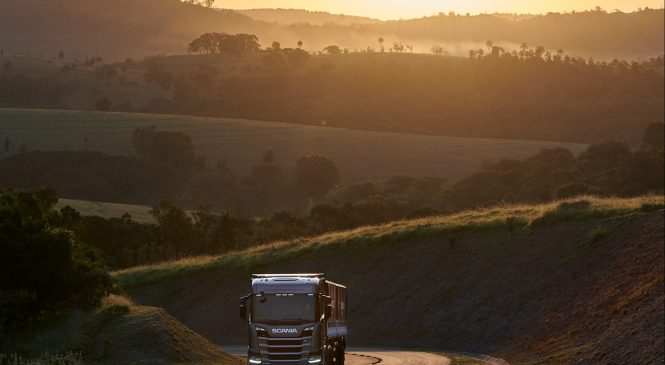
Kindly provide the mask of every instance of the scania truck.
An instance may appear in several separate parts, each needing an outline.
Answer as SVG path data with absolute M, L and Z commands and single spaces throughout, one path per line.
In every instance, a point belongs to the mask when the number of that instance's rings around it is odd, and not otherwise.
M 250 294 L 240 299 L 240 317 L 247 321 L 249 333 L 248 355 L 247 360 L 249 365 L 275 364 L 343 365 L 347 331 L 347 304 L 346 287 L 327 280 L 324 274 L 252 274 Z

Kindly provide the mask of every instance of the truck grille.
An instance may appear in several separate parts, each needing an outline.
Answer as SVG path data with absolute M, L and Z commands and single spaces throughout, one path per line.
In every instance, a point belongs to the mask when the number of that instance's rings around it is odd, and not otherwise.
M 306 337 L 290 338 L 280 338 L 258 337 L 263 364 L 306 364 L 308 359 L 311 343 L 311 336 Z

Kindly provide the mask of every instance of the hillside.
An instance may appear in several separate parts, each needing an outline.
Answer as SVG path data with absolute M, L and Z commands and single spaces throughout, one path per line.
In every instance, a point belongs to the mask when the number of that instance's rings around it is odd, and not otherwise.
M 178 0 L 103 0 L 92 2 L 81 0 L 58 0 L 45 2 L 38 0 L 3 0 L 0 6 L 0 45 L 7 54 L 28 54 L 55 57 L 61 49 L 69 59 L 101 56 L 108 59 L 123 60 L 128 57 L 140 57 L 153 54 L 174 53 L 185 53 L 188 42 L 202 33 L 212 31 L 223 31 L 234 33 L 250 31 L 264 33 L 272 29 L 272 25 L 262 23 L 232 11 L 215 10 L 185 3 Z
M 663 358 L 663 208 L 665 204 L 661 195 L 631 199 L 603 199 L 586 197 L 536 206 L 506 206 L 427 219 L 413 220 L 325 235 L 317 238 L 278 243 L 252 250 L 219 257 L 198 258 L 117 272 L 115 276 L 123 288 L 139 303 L 164 307 L 177 318 L 213 342 L 241 344 L 246 330 L 237 316 L 237 298 L 247 293 L 250 273 L 307 271 L 326 272 L 330 278 L 349 285 L 351 332 L 349 343 L 355 346 L 383 346 L 433 348 L 496 354 L 512 363 L 661 363 Z
M 587 146 L 582 144 L 530 141 L 465 138 L 360 131 L 337 128 L 223 118 L 208 118 L 189 116 L 54 110 L 21 110 L 0 108 L 0 138 L 10 140 L 8 155 L 18 153 L 23 145 L 29 150 L 95 150 L 114 155 L 132 155 L 131 134 L 134 129 L 154 125 L 160 130 L 179 131 L 191 136 L 197 152 L 206 156 L 211 165 L 223 160 L 230 170 L 239 175 L 246 174 L 250 168 L 260 162 L 264 151 L 271 150 L 275 153 L 275 163 L 286 168 L 302 155 L 317 154 L 327 156 L 335 161 L 345 182 L 377 181 L 397 175 L 418 177 L 425 176 L 441 177 L 454 181 L 477 171 L 484 160 L 503 158 L 521 159 L 531 155 L 543 148 L 564 147 L 577 154 Z M 16 186 L 23 186 L 20 175 L 12 172 L 12 176 L 2 175 L 0 182 L 7 184 L 14 180 Z M 10 158 L 0 163 L 5 166 L 12 163 Z
M 136 305 L 124 298 L 112 295 L 102 305 L 99 309 L 92 311 L 77 311 L 62 315 L 36 327 L 9 338 L 4 338 L 0 346 L 0 352 L 18 353 L 28 357 L 48 352 L 52 354 L 73 351 L 83 353 L 84 364 L 101 365 L 126 364 L 236 365 L 243 364 L 240 359 L 221 351 L 217 347 L 176 320 L 162 309 Z
M 340 25 L 365 24 L 373 24 L 380 23 L 380 20 L 367 17 L 339 14 L 335 14 L 319 11 L 311 11 L 303 9 L 245 9 L 241 10 L 233 10 L 239 13 L 257 20 L 273 23 L 277 23 L 286 25 L 302 23 L 307 23 L 313 25 L 335 24 Z
M 249 33 L 258 35 L 265 47 L 273 41 L 294 45 L 301 39 L 308 51 L 318 51 L 330 44 L 337 44 L 351 50 L 379 49 L 378 38 L 383 37 L 389 46 L 394 42 L 405 42 L 413 45 L 416 52 L 429 53 L 433 45 L 441 45 L 450 55 L 466 55 L 469 49 L 481 47 L 490 39 L 516 49 L 524 42 L 554 49 L 563 48 L 578 56 L 610 60 L 614 58 L 638 59 L 663 54 L 663 9 L 630 13 L 585 12 L 573 14 L 551 14 L 527 18 L 517 16 L 511 19 L 503 15 L 448 16 L 444 14 L 418 19 L 383 22 L 373 22 L 352 17 L 288 11 L 251 11 L 245 14 L 267 21 L 257 20 L 237 12 L 185 4 L 178 0 L 100 0 L 93 2 L 82 0 L 3 0 L 0 4 L 0 47 L 8 54 L 27 54 L 54 57 L 62 50 L 71 59 L 98 56 L 114 60 L 158 54 L 185 53 L 187 43 L 204 32 Z M 290 20 L 299 24 L 279 24 Z

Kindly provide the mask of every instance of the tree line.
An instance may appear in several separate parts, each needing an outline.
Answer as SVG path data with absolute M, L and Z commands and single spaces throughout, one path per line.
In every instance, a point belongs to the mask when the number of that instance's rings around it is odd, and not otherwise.
M 640 144 L 632 146 L 622 142 L 607 141 L 591 145 L 578 156 L 563 148 L 545 149 L 526 159 L 489 161 L 477 172 L 450 185 L 445 179 L 396 176 L 384 181 L 347 185 L 336 184 L 339 178 L 334 162 L 322 157 L 307 157 L 298 160 L 291 188 L 280 169 L 273 164 L 274 154 L 268 151 L 261 162 L 240 182 L 254 198 L 251 202 L 264 208 L 262 215 L 246 214 L 227 208 L 240 197 L 229 191 L 234 179 L 227 176 L 225 180 L 211 179 L 205 189 L 198 192 L 200 200 L 197 208 L 187 211 L 177 199 L 162 199 L 151 207 L 154 224 L 140 224 L 127 215 L 117 218 L 83 216 L 67 206 L 58 213 L 68 230 L 74 231 L 80 242 L 98 249 L 111 267 L 120 268 L 202 254 L 217 254 L 246 248 L 263 243 L 290 239 L 396 220 L 454 213 L 463 210 L 500 204 L 539 203 L 581 195 L 629 197 L 652 193 L 663 194 L 665 170 L 664 146 L 665 136 L 663 123 L 653 123 L 645 130 Z M 158 163 L 173 169 L 189 166 L 197 170 L 195 153 L 188 149 L 185 159 L 155 152 L 173 149 L 172 145 L 150 140 L 149 135 L 159 132 L 149 128 L 136 130 L 135 136 L 140 149 L 145 158 L 159 158 Z M 306 208 L 291 205 L 293 199 L 299 195 Z M 163 140 L 186 140 L 184 136 L 175 134 Z M 289 190 L 298 189 L 298 195 Z

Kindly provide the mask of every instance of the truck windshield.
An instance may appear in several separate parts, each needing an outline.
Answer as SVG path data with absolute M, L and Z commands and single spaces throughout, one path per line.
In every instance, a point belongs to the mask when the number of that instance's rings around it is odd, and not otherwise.
M 291 295 L 254 295 L 252 304 L 253 318 L 254 322 L 314 322 L 316 313 L 316 305 L 315 297 L 305 294 L 295 294 Z

